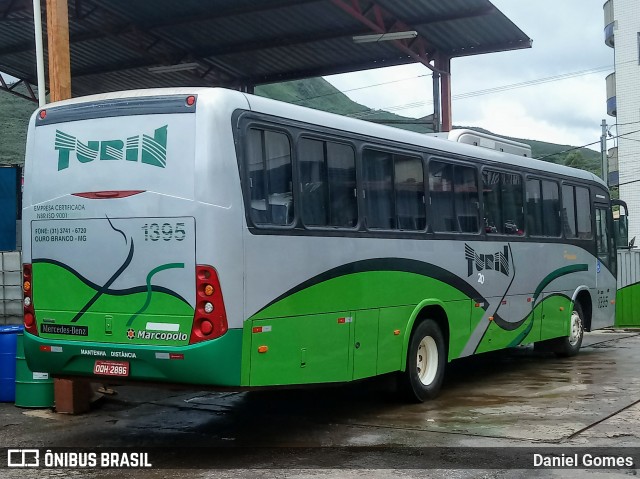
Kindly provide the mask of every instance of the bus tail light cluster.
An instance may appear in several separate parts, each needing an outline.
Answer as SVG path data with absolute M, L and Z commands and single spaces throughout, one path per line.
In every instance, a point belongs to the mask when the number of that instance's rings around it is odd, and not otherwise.
M 217 338 L 223 335 L 227 332 L 228 326 L 223 297 L 218 276 L 216 271 L 213 267 L 206 265 L 196 265 L 196 306 L 191 334 L 189 344 Z
M 33 302 L 32 281 L 32 264 L 23 264 L 23 301 L 24 323 L 24 330 L 34 335 L 38 335 L 35 313 Z

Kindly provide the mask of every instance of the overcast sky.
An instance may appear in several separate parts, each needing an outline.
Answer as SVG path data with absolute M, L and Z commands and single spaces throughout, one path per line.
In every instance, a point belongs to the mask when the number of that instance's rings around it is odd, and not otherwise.
M 606 101 L 605 78 L 613 69 L 613 50 L 604 44 L 604 31 L 603 0 L 492 0 L 493 4 L 499 9 L 533 40 L 533 48 L 452 59 L 453 125 L 479 126 L 501 135 L 575 145 L 582 145 L 599 140 L 601 132 L 600 124 L 602 119 L 613 125 L 615 119 L 606 115 Z M 431 74 L 425 66 L 407 65 L 363 72 L 325 77 L 342 91 L 397 80 L 402 81 L 346 93 L 350 98 L 371 108 L 386 109 L 404 116 L 419 117 L 433 113 Z M 567 78 L 499 92 L 457 99 L 456 95 L 568 74 L 576 72 L 589 72 Z M 590 148 L 599 150 L 599 143 Z

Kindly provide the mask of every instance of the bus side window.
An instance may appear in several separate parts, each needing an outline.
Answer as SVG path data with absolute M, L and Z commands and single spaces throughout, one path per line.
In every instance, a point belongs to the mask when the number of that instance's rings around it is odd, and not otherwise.
M 557 237 L 561 235 L 560 212 L 559 188 L 556 182 L 546 180 L 530 179 L 526 182 L 527 223 L 526 227 L 530 236 L 540 236 Z
M 454 207 L 453 182 L 453 165 L 437 161 L 429 161 L 429 186 L 431 209 L 433 218 L 431 219 L 432 227 L 435 232 L 444 232 L 459 231 L 454 221 L 455 210 Z
M 363 155 L 364 186 L 367 211 L 366 217 L 367 227 L 374 229 L 398 229 L 412 231 L 424 230 L 426 226 L 426 217 L 424 195 L 424 176 L 422 159 L 418 157 L 413 157 L 369 149 L 365 149 Z
M 562 185 L 562 214 L 564 233 L 566 238 L 577 238 L 576 225 L 576 207 L 574 186 L 569 185 Z
M 609 266 L 610 264 L 610 244 L 611 244 L 607 218 L 608 211 L 603 208 L 596 208 L 595 215 L 596 213 L 596 251 L 599 259 L 604 265 Z
M 478 233 L 479 227 L 478 217 L 479 211 L 479 198 L 477 176 L 476 168 L 454 165 L 454 203 L 459 229 L 462 233 Z
M 249 178 L 251 217 L 254 223 L 261 224 L 287 225 L 293 223 L 294 213 L 292 187 L 291 149 L 289 139 L 285 134 L 264 129 L 250 128 L 248 134 L 247 160 L 247 167 Z
M 575 186 L 577 214 L 577 236 L 581 239 L 592 239 L 591 207 L 591 204 L 589 191 L 587 188 Z
M 544 217 L 543 228 L 544 236 L 557 237 L 561 235 L 560 214 L 559 189 L 557 182 L 542 180 L 542 193 L 543 219 Z
M 485 223 L 485 232 L 493 233 L 523 236 L 524 232 L 524 224 L 522 197 L 522 181 L 520 176 L 515 174 L 497 172 L 488 170 L 483 170 L 483 192 Z
M 478 214 L 478 194 L 477 173 L 475 168 L 458 165 L 454 165 L 438 161 L 429 161 L 429 178 L 430 200 L 432 215 L 432 227 L 435 232 L 452 232 L 477 233 L 479 229 Z
M 424 176 L 422 158 L 394 155 L 395 202 L 396 202 L 397 225 L 398 229 L 407 230 L 424 230 L 426 226 L 426 217 L 424 195 Z
M 303 138 L 299 143 L 298 163 L 302 206 L 302 218 L 305 225 L 310 226 L 326 226 L 352 228 L 357 224 L 357 199 L 354 193 L 356 187 L 355 166 L 355 153 L 351 146 L 332 142 Z

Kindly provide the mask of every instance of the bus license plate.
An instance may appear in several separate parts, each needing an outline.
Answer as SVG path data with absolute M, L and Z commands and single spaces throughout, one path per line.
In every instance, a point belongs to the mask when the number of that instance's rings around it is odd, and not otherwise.
M 125 377 L 129 375 L 129 362 L 111 361 L 96 360 L 94 366 L 93 373 L 97 375 L 114 376 L 118 376 Z

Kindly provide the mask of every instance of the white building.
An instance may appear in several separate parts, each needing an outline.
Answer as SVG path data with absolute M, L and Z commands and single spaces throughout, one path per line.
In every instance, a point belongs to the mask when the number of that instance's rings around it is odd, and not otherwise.
M 617 133 L 618 139 L 608 141 L 609 147 L 617 143 L 617 148 L 610 148 L 610 165 L 609 172 L 610 186 L 619 185 L 620 199 L 626 201 L 629 207 L 629 238 L 637 237 L 640 241 L 640 28 L 640 0 L 608 0 L 604 5 L 605 29 L 605 43 L 614 49 L 615 71 L 606 78 L 607 97 L 607 113 L 615 118 L 615 127 L 610 130 Z

